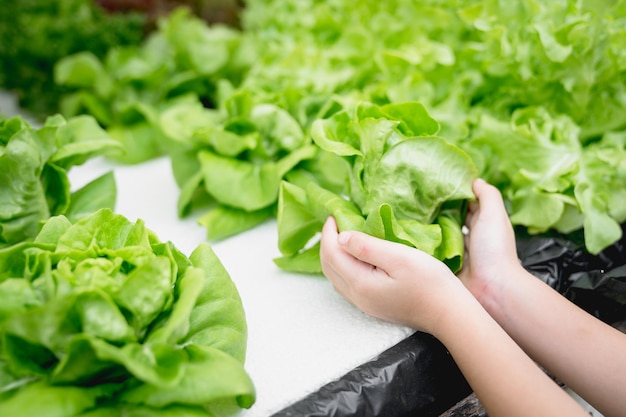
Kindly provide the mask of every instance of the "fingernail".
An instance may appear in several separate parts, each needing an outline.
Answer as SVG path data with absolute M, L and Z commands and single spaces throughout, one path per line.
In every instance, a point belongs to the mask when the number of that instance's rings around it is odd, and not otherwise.
M 345 245 L 347 244 L 350 237 L 350 233 L 348 232 L 341 232 L 340 234 L 339 232 L 338 238 L 337 240 L 339 245 Z

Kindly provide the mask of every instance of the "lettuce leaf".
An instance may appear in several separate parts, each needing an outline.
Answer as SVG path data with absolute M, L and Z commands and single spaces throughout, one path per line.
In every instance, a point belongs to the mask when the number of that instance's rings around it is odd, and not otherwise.
M 35 238 L 41 222 L 55 215 L 65 214 L 72 219 L 76 219 L 104 207 L 113 208 L 116 200 L 116 189 L 112 173 L 108 173 L 86 185 L 81 189 L 71 193 L 69 180 L 67 174 L 71 167 L 79 165 L 96 156 L 105 154 L 119 148 L 119 144 L 106 135 L 91 116 L 83 116 L 67 119 L 57 115 L 48 118 L 41 128 L 33 128 L 21 116 L 0 121 L 0 247 Z

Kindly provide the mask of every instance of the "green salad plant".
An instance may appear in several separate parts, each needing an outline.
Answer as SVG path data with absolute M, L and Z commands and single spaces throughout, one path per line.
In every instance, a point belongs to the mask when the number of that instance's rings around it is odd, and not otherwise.
M 159 127 L 159 114 L 181 99 L 185 100 L 188 94 L 200 102 L 207 103 L 214 102 L 217 80 L 227 77 L 235 82 L 248 65 L 248 58 L 239 32 L 226 26 L 208 27 L 205 22 L 194 16 L 186 9 L 179 9 L 161 20 L 157 29 L 140 44 L 112 47 L 102 59 L 87 51 L 65 57 L 55 65 L 54 76 L 56 83 L 70 89 L 61 102 L 61 112 L 68 117 L 85 113 L 93 115 L 107 130 L 108 134 L 124 146 L 124 151 L 112 157 L 124 163 L 139 163 L 167 153 L 168 147 L 172 145 Z
M 246 348 L 247 331 L 244 311 L 235 285 L 208 244 L 200 244 L 188 258 L 168 242 L 164 243 L 139 220 L 134 223 L 108 209 L 102 209 L 74 223 L 63 215 L 50 218 L 33 241 L 23 242 L 0 249 L 0 415 L 51 417 L 142 416 L 213 416 L 212 407 L 229 403 L 250 408 L 255 398 L 254 388 L 243 366 Z
M 72 191 L 68 176 L 70 168 L 83 164 L 89 159 L 120 149 L 119 144 L 108 136 L 91 116 L 80 116 L 66 120 L 61 115 L 50 116 L 41 127 L 34 127 L 22 117 L 0 119 L 0 247 L 34 239 L 38 232 L 41 223 L 56 215 L 64 215 L 73 221 L 81 218 L 101 208 L 114 208 L 116 200 L 116 185 L 112 171 L 92 181 L 78 190 Z
M 472 183 L 478 173 L 468 155 L 460 149 L 437 136 L 439 125 L 418 102 L 388 104 L 381 106 L 361 102 L 355 107 L 347 107 L 316 121 L 311 131 L 316 145 L 336 158 L 327 160 L 323 169 L 332 168 L 333 173 L 345 171 L 345 186 L 334 192 L 325 188 L 310 175 L 295 170 L 282 185 L 278 213 L 279 249 L 284 256 L 274 260 L 282 269 L 310 273 L 320 273 L 319 242 L 313 242 L 327 217 L 333 215 L 340 230 L 359 230 L 374 236 L 416 247 L 444 261 L 455 272 L 461 268 L 464 251 L 463 237 L 461 227 L 464 221 L 464 201 L 473 198 Z
M 139 44 L 143 38 L 147 17 L 139 13 L 108 13 L 99 7 L 95 0 L 66 0 L 61 2 L 54 0 L 0 0 L 0 82 L 0 88 L 13 92 L 17 97 L 21 108 L 28 111 L 38 119 L 44 120 L 47 116 L 60 111 L 59 103 L 63 95 L 68 92 L 66 88 L 54 82 L 53 71 L 55 64 L 65 56 L 83 51 L 89 51 L 97 57 L 103 57 L 112 46 Z
M 274 86 L 307 81 L 315 88 L 302 88 L 308 93 L 322 90 L 343 74 L 347 78 L 333 84 L 331 94 L 383 105 L 411 102 L 421 102 L 441 125 L 438 135 L 467 153 L 478 169 L 478 175 L 497 186 L 503 192 L 512 222 L 533 234 L 555 231 L 567 235 L 584 229 L 584 245 L 590 253 L 597 254 L 623 236 L 620 225 L 626 220 L 623 134 L 626 130 L 626 57 L 622 46 L 626 36 L 626 4 L 622 1 L 584 1 L 560 0 L 549 3 L 531 0 L 514 3 L 446 0 L 434 2 L 395 1 L 385 2 L 364 1 L 356 4 L 339 0 L 330 2 L 300 1 L 286 2 L 248 0 L 243 25 L 278 50 L 287 51 L 265 66 L 265 77 L 277 72 Z M 289 58 L 296 53 L 311 55 L 312 60 Z
M 479 176 L 498 187 L 504 195 L 512 222 L 530 233 L 584 233 L 585 248 L 595 255 L 620 238 L 626 215 L 622 196 L 626 193 L 623 164 L 626 103 L 626 6 L 623 1 L 525 0 L 520 2 L 439 0 L 435 2 L 404 0 L 378 1 L 248 0 L 242 12 L 241 30 L 224 30 L 191 20 L 183 11 L 162 22 L 153 40 L 131 50 L 116 49 L 102 62 L 79 56 L 69 57 L 57 66 L 57 82 L 79 88 L 65 101 L 71 115 L 86 111 L 96 116 L 126 147 L 128 161 L 141 161 L 159 154 L 169 154 L 180 191 L 179 216 L 187 216 L 194 207 L 209 207 L 201 222 L 207 228 L 209 239 L 220 239 L 249 229 L 282 211 L 279 200 L 309 181 L 356 205 L 364 219 L 376 212 L 375 204 L 400 202 L 391 186 L 380 186 L 390 178 L 358 178 L 357 171 L 378 176 L 395 175 L 394 169 L 378 169 L 378 161 L 389 162 L 388 145 L 375 149 L 382 154 L 365 158 L 355 126 L 365 123 L 400 123 L 393 129 L 406 138 L 429 136 L 425 143 L 469 156 Z M 428 175 L 416 176 L 413 191 L 428 189 L 450 169 L 438 150 L 421 150 L 415 161 L 434 158 Z M 283 260 L 301 254 L 304 247 L 287 245 L 293 234 L 281 225 L 278 238 Z M 411 134 L 404 126 L 424 121 L 418 102 L 439 128 Z M 445 186 L 439 201 L 429 209 L 435 214 L 448 209 Z M 414 114 L 387 114 L 381 110 L 409 104 Z M 420 222 L 433 223 L 422 214 L 425 205 L 411 205 Z M 357 116 L 365 108 L 377 108 L 384 114 Z M 407 215 L 405 208 L 393 207 L 393 216 Z M 347 126 L 331 134 L 343 117 Z M 314 254 L 313 241 L 303 244 Z M 307 234 L 319 228 L 319 217 Z M 350 143 L 352 155 L 339 142 Z M 450 175 L 465 175 L 463 168 Z
M 208 109 L 193 101 L 179 104 L 162 113 L 161 124 L 163 131 L 179 144 L 178 150 L 170 153 L 174 175 L 181 187 L 181 193 L 178 200 L 179 215 L 183 216 L 191 210 L 197 201 L 211 202 L 199 223 L 207 228 L 207 237 L 212 240 L 219 240 L 247 230 L 275 216 L 280 184 L 284 177 L 301 162 L 314 157 L 318 151 L 300 125 L 290 113 L 275 104 L 255 102 L 246 89 L 228 96 L 224 104 L 216 109 Z

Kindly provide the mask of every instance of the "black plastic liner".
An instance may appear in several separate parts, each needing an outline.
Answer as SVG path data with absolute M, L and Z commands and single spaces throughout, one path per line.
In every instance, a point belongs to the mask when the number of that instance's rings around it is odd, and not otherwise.
M 438 416 L 469 395 L 471 389 L 443 345 L 431 336 L 420 332 L 416 333 L 381 354 L 373 360 L 364 364 L 272 416 L 277 417 L 380 417 Z M 519 259 L 525 268 L 579 306 L 600 319 L 610 324 L 626 319 L 626 224 L 623 224 L 623 238 L 596 256 L 585 251 L 583 245 L 563 236 L 546 237 L 518 236 L 517 243 Z
M 620 240 L 597 255 L 592 255 L 585 251 L 583 244 L 577 244 L 563 237 L 545 238 L 527 238 L 517 239 L 518 255 L 524 267 L 576 304 L 601 320 L 610 324 L 626 318 L 626 222 L 622 227 L 623 234 Z

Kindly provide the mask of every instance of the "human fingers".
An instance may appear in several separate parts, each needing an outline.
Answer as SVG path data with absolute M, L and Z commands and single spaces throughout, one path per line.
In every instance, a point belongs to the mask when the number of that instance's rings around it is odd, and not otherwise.
M 331 216 L 325 221 L 322 231 L 320 244 L 320 260 L 323 274 L 332 282 L 336 290 L 342 295 L 346 290 L 347 285 L 345 281 L 338 272 L 334 269 L 333 264 L 335 262 L 334 258 L 343 256 L 342 249 L 338 246 L 337 241 L 338 234 L 337 225 L 335 219 Z
M 339 236 L 335 220 L 331 217 L 326 222 L 323 228 L 322 233 L 320 253 L 323 274 L 332 282 L 335 289 L 338 292 L 345 298 L 354 303 L 353 290 L 354 285 L 360 287 L 364 284 L 363 281 L 368 282 L 371 274 L 378 275 L 384 275 L 383 271 L 378 270 L 373 266 L 356 258 L 343 247 L 339 244 Z
M 475 223 L 479 217 L 484 217 L 489 219 L 509 222 L 508 217 L 502 196 L 499 190 L 494 186 L 479 178 L 474 181 L 472 185 L 474 193 L 478 200 L 470 203 L 469 217 L 470 225 Z
M 370 265 L 380 270 L 384 271 L 386 275 L 396 278 L 402 276 L 405 272 L 418 268 L 420 264 L 429 265 L 433 258 L 420 250 L 406 245 L 374 237 L 361 232 L 353 231 L 341 232 L 338 237 L 338 244 L 348 253 L 365 264 Z
M 478 200 L 470 205 L 466 225 L 468 229 L 465 238 L 467 254 L 462 268 L 458 275 L 461 280 L 475 295 L 479 297 L 484 283 L 498 279 L 502 272 L 518 266 L 514 231 L 505 208 L 502 196 L 497 188 L 480 179 L 474 181 L 473 190 Z

